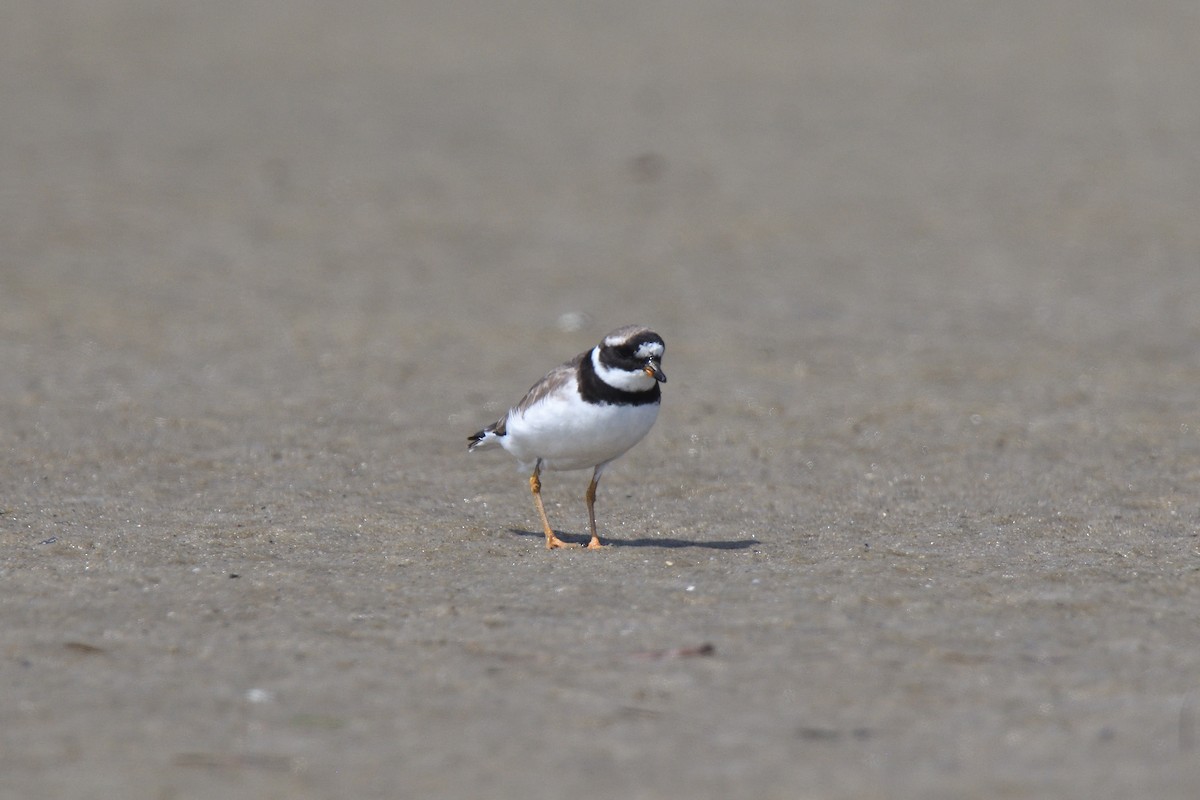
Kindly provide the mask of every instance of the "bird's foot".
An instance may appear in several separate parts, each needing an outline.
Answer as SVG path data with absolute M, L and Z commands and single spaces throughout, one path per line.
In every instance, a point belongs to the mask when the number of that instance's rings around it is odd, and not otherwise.
M 548 534 L 546 540 L 546 549 L 567 549 L 580 547 L 580 544 L 565 542 L 552 534 Z
M 593 537 L 586 546 L 586 549 L 596 550 L 605 549 L 607 545 L 603 545 L 600 541 L 598 537 Z

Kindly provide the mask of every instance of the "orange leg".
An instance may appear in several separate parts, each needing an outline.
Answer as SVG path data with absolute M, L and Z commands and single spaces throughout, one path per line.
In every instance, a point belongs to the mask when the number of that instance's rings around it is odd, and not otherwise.
M 546 538 L 546 549 L 564 548 L 578 546 L 564 542 L 557 537 L 549 524 L 540 493 L 541 487 L 539 475 L 540 471 L 540 461 L 536 466 L 529 480 L 531 490 Z
M 588 510 L 591 539 L 587 546 L 588 549 L 600 549 L 603 547 L 597 534 L 594 508 L 599 475 L 599 470 L 595 470 L 590 482 L 585 496 Z

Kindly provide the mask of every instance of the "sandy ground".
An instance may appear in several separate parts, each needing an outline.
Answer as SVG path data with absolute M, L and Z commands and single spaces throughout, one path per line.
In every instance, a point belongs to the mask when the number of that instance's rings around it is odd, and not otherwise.
M 523 798 L 1192 798 L 1200 777 L 1200 52 L 1196 2 L 881 3 L 511 2 L 9 0 L 0 18 L 0 798 Z M 626 322 L 650 323 L 667 339 L 665 406 L 653 433 L 605 477 L 599 504 L 605 552 L 545 552 L 523 477 L 503 453 L 466 455 L 466 437 L 516 399 L 545 370 Z M 565 537 L 583 537 L 585 472 L 547 475 L 548 510 Z

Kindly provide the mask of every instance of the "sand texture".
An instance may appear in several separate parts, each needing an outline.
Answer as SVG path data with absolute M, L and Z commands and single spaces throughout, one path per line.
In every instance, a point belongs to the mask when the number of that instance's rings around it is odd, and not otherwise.
M 1200 779 L 1200 24 L 1195 0 L 1137 2 L 504 2 L 10 0 L 0 5 L 0 798 L 497 798 L 546 799 L 1194 798 Z M 652 433 L 604 476 L 597 509 L 606 551 L 546 552 L 524 476 L 503 452 L 466 454 L 466 436 L 493 420 L 545 372 L 627 322 L 651 325 L 666 339 L 664 406 Z M 564 539 L 584 540 L 586 471 L 543 476 L 548 513 Z

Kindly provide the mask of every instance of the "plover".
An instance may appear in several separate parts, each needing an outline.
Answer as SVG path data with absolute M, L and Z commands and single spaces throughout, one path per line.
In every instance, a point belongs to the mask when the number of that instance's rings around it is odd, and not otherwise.
M 540 493 L 542 470 L 594 469 L 585 495 L 591 536 L 588 549 L 602 548 L 597 532 L 594 506 L 598 482 L 605 467 L 643 439 L 654 423 L 660 407 L 660 382 L 668 380 L 660 367 L 665 347 L 662 337 L 643 326 L 626 326 L 607 334 L 600 344 L 554 369 L 533 386 L 521 401 L 499 420 L 469 437 L 468 451 L 485 450 L 499 445 L 516 457 L 522 469 L 530 473 L 529 484 L 549 549 L 572 546 L 559 539 L 549 524 Z

